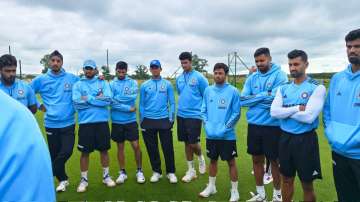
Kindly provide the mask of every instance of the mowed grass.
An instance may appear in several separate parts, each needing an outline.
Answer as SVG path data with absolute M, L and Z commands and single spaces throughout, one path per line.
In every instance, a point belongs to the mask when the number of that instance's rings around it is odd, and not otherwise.
M 173 137 L 175 156 L 176 174 L 179 181 L 177 184 L 170 184 L 165 176 L 157 184 L 150 183 L 149 179 L 152 173 L 151 167 L 146 149 L 142 137 L 140 133 L 140 143 L 143 155 L 143 169 L 146 179 L 146 184 L 140 184 L 136 183 L 135 173 L 136 169 L 134 158 L 134 154 L 129 143 L 126 143 L 126 169 L 128 178 L 126 182 L 113 188 L 109 188 L 102 184 L 102 169 L 98 152 L 92 153 L 90 157 L 90 166 L 88 176 L 90 182 L 86 193 L 77 193 L 76 189 L 80 179 L 80 168 L 79 164 L 80 152 L 76 149 L 77 141 L 77 130 L 76 133 L 76 139 L 73 154 L 67 163 L 67 171 L 69 178 L 70 184 L 65 193 L 57 193 L 57 201 L 102 201 L 106 200 L 115 201 L 121 200 L 122 201 L 229 201 L 230 182 L 227 163 L 219 160 L 219 164 L 216 184 L 218 193 L 206 199 L 199 198 L 198 193 L 202 191 L 208 182 L 208 173 L 199 176 L 196 180 L 189 183 L 182 183 L 181 179 L 187 169 L 184 151 L 184 144 L 177 141 L 176 126 L 175 122 L 173 130 Z M 236 126 L 238 157 L 236 160 L 238 168 L 240 200 L 244 201 L 250 198 L 250 191 L 255 191 L 255 185 L 254 176 L 251 175 L 252 165 L 251 156 L 246 153 L 246 138 L 247 134 L 246 109 L 243 108 L 241 118 Z M 333 179 L 331 153 L 327 140 L 324 136 L 322 123 L 317 131 L 319 138 L 321 164 L 323 179 L 315 181 L 315 189 L 318 201 L 333 201 L 337 199 Z M 117 149 L 116 145 L 113 141 L 109 150 L 110 158 L 110 174 L 114 180 L 117 178 L 119 169 L 117 158 Z M 294 200 L 299 201 L 303 199 L 301 185 L 297 178 L 295 188 Z M 43 113 L 37 112 L 36 117 L 44 135 L 43 118 Z M 272 183 L 266 186 L 267 197 L 269 201 L 272 199 Z M 203 130 L 201 140 L 202 149 L 205 155 L 205 135 Z M 160 148 L 163 172 L 165 172 L 165 164 Z M 208 164 L 209 160 L 206 156 L 206 161 Z M 58 184 L 54 179 L 55 186 Z

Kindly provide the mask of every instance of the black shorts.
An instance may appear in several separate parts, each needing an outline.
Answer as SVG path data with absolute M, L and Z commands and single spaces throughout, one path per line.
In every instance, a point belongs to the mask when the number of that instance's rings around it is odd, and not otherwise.
M 279 154 L 280 170 L 281 174 L 287 177 L 295 177 L 296 172 L 302 182 L 311 182 L 316 179 L 322 179 L 319 150 L 318 139 L 315 130 L 301 134 L 291 134 L 283 131 L 279 143 Z
M 198 119 L 190 118 L 184 118 L 177 116 L 177 130 L 178 140 L 186 143 L 193 144 L 200 142 L 200 137 L 202 124 L 202 120 Z
M 279 140 L 282 132 L 279 126 L 265 126 L 250 124 L 248 124 L 247 148 L 247 153 L 253 155 L 265 155 L 267 159 L 271 160 L 275 160 L 278 159 L 278 152 Z
M 237 150 L 236 141 L 234 140 L 220 140 L 206 139 L 206 148 L 207 156 L 212 160 L 218 160 L 219 156 L 221 157 L 221 160 L 226 161 L 232 160 L 233 158 L 237 157 Z
M 131 141 L 135 141 L 139 139 L 139 133 L 138 126 L 137 122 L 131 122 L 133 123 L 121 124 L 112 123 L 111 139 L 116 142 L 118 143 L 122 143 L 126 140 Z
M 79 124 L 78 141 L 78 147 L 77 145 L 78 150 L 84 153 L 90 153 L 94 151 L 95 150 L 102 151 L 106 151 L 110 149 L 110 132 L 108 122 L 98 122 L 100 123 L 95 123 Z
M 141 127 L 141 129 L 150 129 L 165 130 L 172 129 L 173 125 L 173 122 L 170 122 L 168 118 L 158 119 L 154 119 L 144 118 L 140 125 Z

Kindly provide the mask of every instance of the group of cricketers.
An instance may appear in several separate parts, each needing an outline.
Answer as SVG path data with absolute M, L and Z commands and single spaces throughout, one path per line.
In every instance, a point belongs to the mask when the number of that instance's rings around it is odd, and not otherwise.
M 183 52 L 178 56 L 184 72 L 176 78 L 176 91 L 178 95 L 178 103 L 176 108 L 174 89 L 171 82 L 161 77 L 162 66 L 159 60 L 151 60 L 150 65 L 151 78 L 141 84 L 139 89 L 137 81 L 127 76 L 128 64 L 122 60 L 116 63 L 116 78 L 109 83 L 99 75 L 95 60 L 86 60 L 83 64 L 84 75 L 80 78 L 64 70 L 62 53 L 55 50 L 50 55 L 50 68 L 48 72 L 33 79 L 30 85 L 16 78 L 17 61 L 15 57 L 7 54 L 0 57 L 0 70 L 1 74 L 0 89 L 27 107 L 33 114 L 38 110 L 45 112 L 44 123 L 52 165 L 52 172 L 59 182 L 56 192 L 65 192 L 69 182 L 65 167 L 67 160 L 71 157 L 75 141 L 75 112 L 77 112 L 79 128 L 77 149 L 81 152 L 80 161 L 81 178 L 76 192 L 86 192 L 88 185 L 89 155 L 96 150 L 100 152 L 100 162 L 103 169 L 102 181 L 108 188 L 126 182 L 128 173 L 125 168 L 125 141 L 129 141 L 135 156 L 136 169 L 135 174 L 137 183 L 145 183 L 146 179 L 142 169 L 142 153 L 139 143 L 139 128 L 142 135 L 150 161 L 153 174 L 149 179 L 151 183 L 157 183 L 163 176 L 159 146 L 160 142 L 165 161 L 166 170 L 164 174 L 170 183 L 177 183 L 172 130 L 175 120 L 177 124 L 177 132 L 178 140 L 184 143 L 187 170 L 181 180 L 186 183 L 193 181 L 201 174 L 207 173 L 204 155 L 200 145 L 202 126 L 206 135 L 206 154 L 209 159 L 209 181 L 204 190 L 199 193 L 199 197 L 209 197 L 217 192 L 216 186 L 217 164 L 219 157 L 228 163 L 231 184 L 230 201 L 240 200 L 238 189 L 238 171 L 235 159 L 238 155 L 236 143 L 236 125 L 240 117 L 242 107 L 247 107 L 247 153 L 251 154 L 256 187 L 256 191 L 251 193 L 249 201 L 291 201 L 294 193 L 294 177 L 298 175 L 303 191 L 303 201 L 316 201 L 313 180 L 322 178 L 320 160 L 318 138 L 316 133 L 319 123 L 319 114 L 323 111 L 323 122 L 326 136 L 332 149 L 333 170 L 335 185 L 339 201 L 360 201 L 360 28 L 348 33 L 345 38 L 348 59 L 350 63 L 345 69 L 332 77 L 327 95 L 325 86 L 305 73 L 309 65 L 307 52 L 295 49 L 287 54 L 291 80 L 281 69 L 280 65 L 273 63 L 269 48 L 258 48 L 254 54 L 256 69 L 251 70 L 241 91 L 227 82 L 229 67 L 223 63 L 216 63 L 213 68 L 214 84 L 209 86 L 208 80 L 192 67 L 192 56 L 190 52 Z M 109 153 L 111 140 L 116 141 L 119 172 L 117 179 L 113 180 L 109 172 Z M 265 159 L 270 162 L 271 171 L 273 179 L 273 196 L 267 198 L 263 182 Z M 41 96 L 41 104 L 36 98 L 35 93 Z M 139 105 L 135 105 L 139 92 Z M 109 119 L 113 123 L 110 131 Z M 140 115 L 137 123 L 137 111 Z

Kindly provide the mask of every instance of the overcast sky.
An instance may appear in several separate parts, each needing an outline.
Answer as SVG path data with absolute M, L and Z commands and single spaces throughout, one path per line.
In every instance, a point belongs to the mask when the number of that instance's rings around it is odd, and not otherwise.
M 137 64 L 148 65 L 151 59 L 159 59 L 162 63 L 164 75 L 170 75 L 179 67 L 178 54 L 183 51 L 191 51 L 210 61 L 207 69 L 212 70 L 213 65 L 217 62 L 227 63 L 227 54 L 236 50 L 248 66 L 254 65 L 253 53 L 255 49 L 264 46 L 269 47 L 272 53 L 273 61 L 282 65 L 283 70 L 288 70 L 286 53 L 294 49 L 303 49 L 308 53 L 310 60 L 309 72 L 318 72 L 339 71 L 345 68 L 347 62 L 344 37 L 350 30 L 360 28 L 360 1 L 356 0 L 350 1 L 326 0 L 322 1 L 292 1 L 284 0 L 262 1 L 258 0 L 246 1 L 223 0 L 219 1 L 185 0 L 178 1 L 142 0 L 133 1 L 107 0 L 76 0 L 55 0 L 0 0 L 0 11 L 0 54 L 8 53 L 8 46 L 11 45 L 13 55 L 22 60 L 23 71 L 27 73 L 40 73 L 42 68 L 39 62 L 42 56 L 57 48 L 64 56 L 64 68 L 68 71 L 75 72 L 79 71 L 84 60 L 90 58 L 95 60 L 99 66 L 106 64 L 106 49 L 109 49 L 109 60 L 111 69 L 119 59 L 127 61 L 133 70 Z

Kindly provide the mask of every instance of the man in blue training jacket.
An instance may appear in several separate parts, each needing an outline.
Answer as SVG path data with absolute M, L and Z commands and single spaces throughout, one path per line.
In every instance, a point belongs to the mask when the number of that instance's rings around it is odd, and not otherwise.
M 217 172 L 217 162 L 220 155 L 222 161 L 227 161 L 229 168 L 229 173 L 231 182 L 230 201 L 237 201 L 240 199 L 238 189 L 238 179 L 237 168 L 235 158 L 237 155 L 236 139 L 235 128 L 236 124 L 240 117 L 240 95 L 238 90 L 227 82 L 226 80 L 229 70 L 228 66 L 223 63 L 216 63 L 213 70 L 215 84 L 206 88 L 201 110 L 206 134 L 206 145 L 207 155 L 210 159 L 209 170 L 209 182 L 207 186 L 199 195 L 202 197 L 208 197 L 217 192 L 215 184 Z
M 62 68 L 63 62 L 63 56 L 59 51 L 55 50 L 50 55 L 50 68 L 46 73 L 36 77 L 30 84 L 35 92 L 40 94 L 43 104 L 41 104 L 39 108 L 45 113 L 44 124 L 47 137 L 50 154 L 52 161 L 53 174 L 58 179 L 59 184 L 55 191 L 61 192 L 65 191 L 69 183 L 65 168 L 65 164 L 72 154 L 75 138 L 75 111 L 73 107 L 71 96 L 72 96 L 72 86 L 79 80 L 77 76 L 67 72 Z
M 159 136 L 165 160 L 167 177 L 171 183 L 177 183 L 177 178 L 175 174 L 175 164 L 172 131 L 175 115 L 175 101 L 173 89 L 171 83 L 160 76 L 160 72 L 162 71 L 161 65 L 159 60 L 152 60 L 150 63 L 150 69 L 152 76 L 152 78 L 146 81 L 141 85 L 140 90 L 139 112 L 142 132 L 144 141 L 146 146 L 153 172 L 153 174 L 150 179 L 150 182 L 154 183 L 159 181 L 162 176 L 161 162 L 158 145 L 158 133 Z
M 138 85 L 136 81 L 127 76 L 128 64 L 123 61 L 119 61 L 116 65 L 116 69 L 115 69 L 117 77 L 110 83 L 110 87 L 113 95 L 111 108 L 112 128 L 111 137 L 117 144 L 118 148 L 118 153 L 117 153 L 119 164 L 120 169 L 119 176 L 116 180 L 116 183 L 121 184 L 127 179 L 127 175 L 125 169 L 125 153 L 124 149 L 125 145 L 125 140 L 129 141 L 134 151 L 135 155 L 135 159 L 137 168 L 136 173 L 136 178 L 138 183 L 145 183 L 145 178 L 142 169 L 142 154 L 139 143 L 139 136 L 138 125 L 136 119 L 136 109 L 135 105 L 138 92 Z
M 332 149 L 333 171 L 335 185 L 339 201 L 355 201 L 360 199 L 360 117 L 360 32 L 359 28 L 348 33 L 345 38 L 348 59 L 350 63 L 345 70 L 334 75 L 330 82 L 330 85 L 323 113 L 323 118 L 326 136 Z
M 10 96 L 22 103 L 25 106 L 34 114 L 36 113 L 37 109 L 37 102 L 35 94 L 32 88 L 26 83 L 21 80 L 17 80 L 16 77 L 17 60 L 14 56 L 7 54 L 6 54 L 0 57 L 0 73 L 1 77 L 0 84 L 0 89 L 2 90 Z
M 105 81 L 96 77 L 97 69 L 95 61 L 91 60 L 86 60 L 83 65 L 84 77 L 74 85 L 72 97 L 75 107 L 78 113 L 79 130 L 78 133 L 78 149 L 81 153 L 80 161 L 81 179 L 76 192 L 85 192 L 88 185 L 88 180 L 89 156 L 94 150 L 98 150 L 100 153 L 100 158 L 103 169 L 103 183 L 108 187 L 113 187 L 116 185 L 109 173 L 109 158 L 108 151 L 110 148 L 110 131 L 108 123 L 109 117 L 109 107 L 111 103 L 112 93 L 109 84 Z
M 179 97 L 178 98 L 177 125 L 177 130 L 178 140 L 185 143 L 185 153 L 187 161 L 188 169 L 185 175 L 182 179 L 183 182 L 189 182 L 197 177 L 196 171 L 194 167 L 193 156 L 195 153 L 198 157 L 199 163 L 199 173 L 203 175 L 206 171 L 205 159 L 201 151 L 200 138 L 202 124 L 201 115 L 201 107 L 204 91 L 208 84 L 207 79 L 199 72 L 192 68 L 192 56 L 190 52 L 183 52 L 178 56 L 184 71 L 176 80 L 176 86 Z
M 281 132 L 279 125 L 279 120 L 275 119 L 270 116 L 270 106 L 278 87 L 286 83 L 288 79 L 286 73 L 282 71 L 280 66 L 272 62 L 272 58 L 269 49 L 265 47 L 256 50 L 254 54 L 255 63 L 257 67 L 257 71 L 253 73 L 246 79 L 244 87 L 241 94 L 241 105 L 248 108 L 247 115 L 248 126 L 247 145 L 247 151 L 252 157 L 256 188 L 256 192 L 254 195 L 251 191 L 253 197 L 247 201 L 261 201 L 266 200 L 266 194 L 263 181 L 264 177 L 264 170 L 265 156 L 270 162 L 274 188 L 272 197 L 274 201 L 281 201 L 281 192 L 280 188 L 281 184 L 278 159 L 278 145 Z
M 21 104 L 13 99 L 0 90 L 0 106 L 4 106 L 0 108 L 0 169 L 0 201 L 56 201 L 51 166 L 51 162 L 47 147 L 40 130 L 35 119 L 29 111 Z
M 304 194 L 303 201 L 316 201 L 313 185 L 313 180 L 322 178 L 321 171 L 319 151 L 318 138 L 316 132 L 318 125 L 318 117 L 323 107 L 326 93 L 326 88 L 318 82 L 306 75 L 306 70 L 308 66 L 308 58 L 306 53 L 301 50 L 294 50 L 288 53 L 288 61 L 290 73 L 294 80 L 282 86 L 277 90 L 276 95 L 271 106 L 270 112 L 272 117 L 280 119 L 280 125 L 282 132 L 279 143 L 279 152 L 280 172 L 282 176 L 282 192 L 283 202 L 291 202 L 294 191 L 294 179 L 297 173 L 301 182 Z

